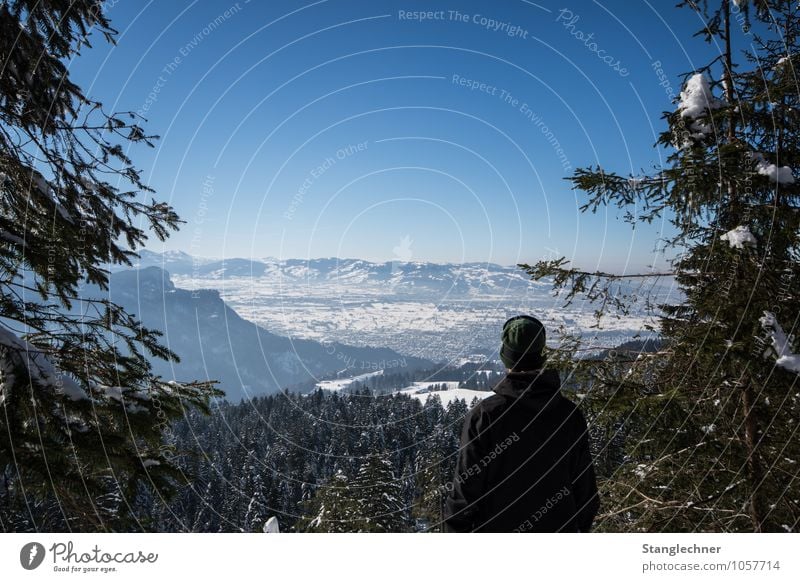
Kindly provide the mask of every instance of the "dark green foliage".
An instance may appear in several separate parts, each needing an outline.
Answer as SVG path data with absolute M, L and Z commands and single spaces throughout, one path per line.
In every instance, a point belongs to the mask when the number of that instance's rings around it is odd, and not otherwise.
M 362 511 L 353 495 L 351 480 L 340 470 L 329 479 L 319 490 L 313 501 L 307 505 L 308 516 L 300 521 L 296 526 L 296 530 L 302 532 L 327 533 L 343 533 L 361 531 L 358 523 Z
M 319 490 L 316 496 L 309 505 L 309 516 L 296 526 L 298 531 L 323 533 L 357 532 L 368 533 L 383 533 L 408 531 L 410 506 L 404 503 L 404 487 L 402 481 L 395 477 L 392 462 L 386 454 L 375 454 L 362 459 L 358 470 L 353 478 L 348 478 L 341 469 L 335 474 Z
M 266 519 L 276 516 L 282 532 L 440 531 L 440 508 L 452 477 L 462 424 L 468 405 L 457 400 L 444 409 L 437 395 L 429 398 L 425 405 L 403 394 L 382 396 L 330 394 L 319 391 L 305 396 L 290 393 L 261 397 L 235 406 L 222 402 L 209 418 L 193 412 L 173 427 L 178 450 L 189 451 L 180 457 L 180 466 L 198 477 L 182 487 L 176 499 L 166 501 L 150 495 L 137 508 L 137 517 L 162 531 L 192 531 L 215 532 L 259 531 Z
M 123 150 L 130 142 L 150 142 L 133 117 L 107 114 L 100 103 L 87 98 L 69 77 L 65 62 L 75 56 L 90 30 L 112 41 L 114 33 L 96 1 L 4 1 L 0 6 L 0 320 L 0 530 L 110 530 L 133 527 L 133 506 L 143 487 L 168 496 L 184 476 L 173 463 L 174 447 L 163 434 L 188 406 L 204 407 L 215 392 L 208 384 L 163 382 L 152 375 L 149 358 L 178 358 L 159 342 L 159 334 L 146 328 L 112 301 L 104 299 L 78 302 L 79 288 L 89 282 L 107 288 L 109 263 L 127 264 L 147 238 L 148 229 L 162 240 L 179 225 L 178 217 L 166 203 L 145 200 L 140 193 L 149 191 Z
M 613 205 L 626 210 L 629 222 L 668 219 L 677 233 L 663 242 L 663 248 L 676 252 L 670 272 L 635 275 L 646 281 L 673 275 L 686 300 L 665 304 L 652 303 L 644 287 L 641 302 L 658 309 L 662 345 L 657 352 L 618 353 L 601 361 L 581 361 L 577 367 L 588 375 L 590 387 L 583 402 L 593 420 L 593 429 L 599 441 L 624 443 L 625 456 L 621 459 L 601 455 L 604 500 L 599 529 L 621 531 L 796 531 L 800 522 L 800 439 L 797 434 L 799 399 L 797 373 L 777 364 L 767 312 L 773 313 L 788 335 L 795 332 L 800 314 L 800 191 L 796 179 L 775 179 L 777 167 L 800 169 L 800 98 L 796 76 L 800 17 L 796 3 L 783 0 L 748 2 L 745 28 L 732 21 L 734 7 L 729 0 L 680 3 L 704 16 L 707 26 L 697 34 L 724 47 L 719 57 L 700 70 L 708 80 L 717 102 L 694 119 L 679 109 L 664 114 L 666 126 L 657 143 L 672 150 L 665 166 L 646 176 L 622 176 L 598 167 L 578 170 L 570 180 L 589 197 L 582 211 Z M 624 315 L 635 298 L 618 296 L 614 288 L 621 276 L 568 268 L 564 259 L 523 266 L 533 277 L 554 276 L 556 287 L 565 289 L 569 299 L 583 293 L 598 303 L 598 321 L 610 311 Z M 735 248 L 724 236 L 741 225 L 749 229 L 756 241 Z M 751 50 L 738 55 L 731 45 L 752 43 Z M 795 354 L 800 346 L 788 346 Z

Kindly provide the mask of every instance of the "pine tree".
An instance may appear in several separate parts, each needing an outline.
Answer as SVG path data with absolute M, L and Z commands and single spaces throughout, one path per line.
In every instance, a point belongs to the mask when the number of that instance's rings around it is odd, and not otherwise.
M 686 300 L 647 306 L 658 306 L 663 347 L 655 353 L 618 354 L 603 361 L 578 363 L 591 371 L 594 381 L 586 399 L 602 403 L 613 413 L 607 422 L 623 422 L 627 459 L 604 486 L 606 502 L 600 528 L 657 531 L 797 531 L 800 511 L 795 492 L 800 482 L 797 379 L 800 369 L 790 341 L 800 314 L 800 199 L 794 173 L 800 167 L 797 68 L 800 19 L 796 2 L 783 0 L 681 2 L 678 7 L 696 10 L 706 23 L 700 34 L 723 50 L 713 62 L 687 74 L 677 109 L 664 115 L 667 126 L 658 143 L 673 151 L 664 166 L 645 176 L 623 176 L 599 168 L 579 169 L 570 180 L 589 195 L 583 211 L 610 204 L 627 209 L 631 222 L 669 218 L 677 233 L 664 241 L 664 248 L 676 251 L 669 273 L 643 273 L 651 279 L 673 274 Z M 600 318 L 614 308 L 623 315 L 632 307 L 633 295 L 618 292 L 633 277 L 568 268 L 564 258 L 522 266 L 535 278 L 553 275 L 556 288 L 566 289 L 569 300 L 581 293 L 601 303 Z M 748 70 L 742 70 L 732 47 L 744 40 L 751 45 L 743 54 Z
M 334 533 L 344 533 L 358 531 L 354 528 L 359 514 L 350 494 L 350 479 L 340 470 L 328 482 L 321 486 L 316 495 L 308 504 L 307 517 L 299 520 L 295 526 L 295 530 L 299 532 Z
M 167 496 L 182 476 L 172 460 L 175 450 L 161 439 L 172 420 L 182 416 L 187 405 L 204 407 L 215 392 L 209 384 L 164 382 L 152 374 L 148 356 L 176 360 L 176 355 L 159 343 L 159 333 L 143 328 L 135 318 L 109 300 L 81 301 L 78 290 L 87 283 L 107 288 L 109 264 L 129 265 L 149 235 L 143 223 L 162 241 L 180 223 L 177 215 L 166 203 L 145 200 L 150 191 L 125 153 L 126 144 L 152 143 L 133 115 L 109 114 L 71 81 L 65 63 L 77 55 L 92 31 L 113 42 L 115 33 L 102 10 L 102 3 L 94 0 L 10 0 L 0 3 L 0 317 L 0 471 L 0 529 L 115 529 L 133 526 L 125 518 L 133 515 L 131 504 L 142 486 Z
M 440 451 L 434 447 L 426 447 L 417 453 L 415 461 L 415 474 L 416 480 L 415 495 L 412 516 L 419 529 L 430 532 L 440 532 L 443 515 L 443 505 L 448 489 L 448 480 L 453 476 L 446 476 L 442 470 L 443 458 Z
M 410 508 L 404 504 L 404 486 L 402 480 L 395 476 L 393 464 L 386 454 L 373 454 L 366 458 L 360 467 L 357 475 L 352 484 L 349 493 L 355 505 L 359 510 L 354 532 L 394 533 L 410 531 Z
M 318 491 L 315 497 L 307 505 L 306 516 L 296 524 L 296 531 L 335 533 L 348 532 L 404 532 L 410 529 L 410 520 L 409 509 L 404 502 L 404 484 L 402 480 L 395 477 L 392 464 L 385 454 L 375 454 L 367 457 L 360 466 L 354 478 L 348 478 L 343 471 L 339 471 L 325 484 Z
M 242 528 L 246 532 L 262 531 L 265 523 L 272 513 L 266 503 L 264 492 L 263 482 L 260 474 L 255 474 L 252 478 L 252 494 L 245 513 Z
M 460 431 L 464 418 L 463 410 L 452 424 L 445 425 L 444 420 L 435 424 L 420 444 L 420 449 L 415 460 L 417 492 L 412 515 L 427 532 L 442 532 L 443 511 L 445 500 L 450 489 L 454 473 L 456 455 L 460 442 Z M 429 397 L 428 402 L 434 400 L 433 405 L 439 406 L 437 397 Z

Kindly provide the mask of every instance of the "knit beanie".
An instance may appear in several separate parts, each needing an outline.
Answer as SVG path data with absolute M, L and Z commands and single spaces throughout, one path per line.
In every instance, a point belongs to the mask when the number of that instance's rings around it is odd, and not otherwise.
M 537 319 L 531 316 L 522 315 L 511 318 L 504 324 L 502 332 L 502 343 L 500 351 L 500 358 L 506 367 L 511 370 L 520 371 L 541 369 L 546 359 L 542 352 L 545 346 L 546 337 L 544 325 Z

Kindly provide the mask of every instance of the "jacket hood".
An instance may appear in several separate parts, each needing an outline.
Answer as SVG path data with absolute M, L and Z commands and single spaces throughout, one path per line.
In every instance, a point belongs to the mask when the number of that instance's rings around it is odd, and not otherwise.
M 505 378 L 496 385 L 493 390 L 497 394 L 514 400 L 520 404 L 540 409 L 549 403 L 556 401 L 561 387 L 560 377 L 558 371 L 553 369 L 545 369 L 527 372 L 508 372 Z

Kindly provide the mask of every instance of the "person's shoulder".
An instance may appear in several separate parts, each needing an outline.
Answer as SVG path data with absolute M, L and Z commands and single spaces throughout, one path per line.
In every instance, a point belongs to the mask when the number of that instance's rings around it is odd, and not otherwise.
M 505 408 L 507 404 L 507 398 L 493 392 L 492 391 L 491 395 L 483 399 L 474 406 L 470 412 L 478 415 L 482 413 L 486 413 L 490 414 L 499 409 L 501 410 Z
M 506 406 L 506 400 L 504 397 L 492 392 L 491 395 L 486 397 L 475 404 L 468 412 L 466 416 L 466 422 L 479 423 L 481 419 L 493 418 L 502 412 Z
M 506 407 L 506 399 L 499 395 L 493 393 L 477 403 L 467 412 L 464 423 L 464 430 L 470 432 L 478 434 L 483 433 L 491 427 L 501 418 Z
M 558 405 L 562 415 L 578 427 L 585 427 L 586 423 L 586 420 L 582 410 L 578 404 L 564 395 L 559 393 Z

